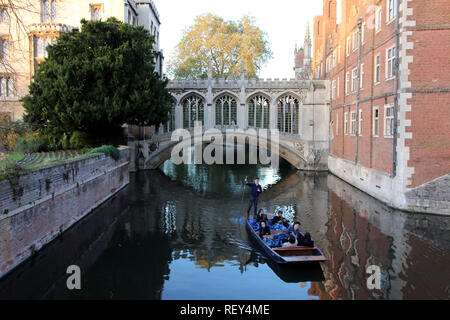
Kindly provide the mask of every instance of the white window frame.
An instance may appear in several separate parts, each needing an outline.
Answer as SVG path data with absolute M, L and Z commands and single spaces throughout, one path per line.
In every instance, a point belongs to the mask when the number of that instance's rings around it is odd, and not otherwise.
M 348 135 L 348 112 L 344 112 L 344 135 Z
M 354 30 L 356 31 L 353 31 L 352 36 L 352 51 L 355 52 L 358 48 L 358 41 L 359 43 L 358 34 L 358 30 Z
M 375 17 L 375 29 L 376 33 L 380 32 L 382 28 L 382 8 L 380 7 L 376 10 Z
M 395 20 L 396 17 L 398 13 L 397 12 L 397 1 L 399 0 L 387 0 L 386 3 L 386 24 L 388 24 Z M 390 16 L 390 15 L 392 11 L 392 16 Z M 391 6 L 392 4 L 392 8 Z
M 340 64 L 341 62 L 341 46 L 338 46 L 337 51 L 337 60 L 338 62 L 336 63 Z
M 359 109 L 359 114 L 358 131 L 358 135 L 361 136 L 362 136 L 362 130 L 363 114 L 363 110 L 361 109 Z
M 394 117 L 394 105 L 392 104 L 388 104 L 384 106 L 384 137 L 387 138 L 393 138 Z M 389 128 L 391 129 L 391 132 L 388 132 L 388 126 L 387 124 L 389 120 L 390 122 Z M 388 109 L 392 110 L 391 111 L 388 117 L 387 113 L 388 115 Z
M 374 106 L 373 109 L 373 128 L 372 133 L 373 137 L 379 137 L 379 133 L 380 125 L 379 127 L 380 122 L 379 121 L 379 117 L 380 113 L 379 112 L 379 108 L 378 106 Z
M 380 53 L 379 53 L 375 55 L 374 68 L 374 84 L 376 85 L 380 83 L 381 81 L 381 57 Z
M 336 95 L 337 87 L 337 82 L 334 78 L 332 81 L 332 100 L 334 100 L 335 99 L 337 94 Z
M 335 132 L 336 136 L 338 136 L 339 130 L 338 131 L 339 125 L 338 127 L 339 121 L 339 112 L 336 112 L 336 123 Z
M 347 57 L 350 56 L 351 46 L 351 39 L 349 35 L 346 40 L 346 55 Z
M 364 63 L 361 63 L 360 70 L 360 90 L 363 90 L 364 86 Z
M 389 80 L 394 78 L 395 74 L 395 64 L 396 50 L 396 46 L 394 45 L 386 49 L 385 69 L 385 76 L 386 80 Z M 389 52 L 392 51 L 392 56 L 393 57 L 389 58 Z M 389 76 L 389 71 L 392 71 L 392 74 L 390 75 Z M 391 68 L 389 68 L 389 64 L 391 61 Z
M 337 91 L 336 89 L 337 93 L 337 97 L 341 96 L 340 95 L 339 91 L 340 87 L 340 78 L 338 75 L 337 80 Z
M 350 94 L 350 75 L 348 70 L 345 75 L 345 94 L 346 96 Z
M 356 110 L 352 111 L 351 110 L 350 117 L 350 135 L 355 136 L 356 134 L 357 127 L 356 120 Z
M 361 41 L 362 45 L 365 44 L 365 34 L 366 22 L 364 22 L 362 23 L 361 36 Z
M 358 72 L 358 68 L 356 67 L 352 69 L 351 84 L 351 92 L 353 93 L 357 91 Z

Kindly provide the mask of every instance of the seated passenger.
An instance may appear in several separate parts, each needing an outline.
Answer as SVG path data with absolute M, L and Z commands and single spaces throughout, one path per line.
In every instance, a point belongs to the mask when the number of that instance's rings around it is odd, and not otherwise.
M 269 225 L 268 227 L 265 221 L 262 221 L 260 225 L 260 229 L 259 234 L 261 238 L 267 237 L 267 236 L 271 237 L 271 231 Z
M 287 228 L 289 228 L 289 224 L 288 221 L 281 215 L 283 214 L 281 210 L 279 212 L 278 210 L 278 215 L 274 217 L 271 221 L 272 221 L 272 224 L 279 223 L 283 225 Z
M 311 237 L 310 233 L 306 232 L 301 241 L 298 245 L 301 246 L 310 247 L 314 247 L 314 242 L 311 238 Z
M 260 209 L 258 212 L 257 216 L 255 218 L 256 221 L 260 223 L 263 221 L 266 222 L 266 226 L 267 224 L 268 219 L 266 214 L 265 214 L 263 209 Z
M 296 238 L 292 235 L 291 235 L 288 240 L 288 242 L 283 243 L 282 247 L 284 248 L 291 247 L 295 247 L 296 245 Z
M 303 236 L 300 232 L 300 227 L 301 223 L 297 221 L 295 223 L 288 228 L 288 233 L 292 235 L 296 238 L 297 242 L 296 244 L 298 245 L 302 242 L 304 238 Z

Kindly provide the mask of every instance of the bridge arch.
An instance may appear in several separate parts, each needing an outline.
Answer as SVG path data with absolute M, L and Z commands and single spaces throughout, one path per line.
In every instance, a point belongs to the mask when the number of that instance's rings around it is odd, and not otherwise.
M 155 169 L 171 158 L 173 148 L 183 141 L 171 141 L 171 136 L 167 135 L 158 142 L 159 146 L 158 150 L 150 154 L 145 158 L 144 169 Z M 309 166 L 311 161 L 306 158 L 303 153 L 298 150 L 291 144 L 289 140 L 284 141 L 281 136 L 278 145 L 278 156 L 282 158 L 298 169 L 303 169 Z M 258 147 L 265 144 L 270 151 L 271 145 L 273 143 L 270 138 L 266 139 L 259 137 L 259 139 L 250 139 L 249 132 L 244 132 L 241 134 L 237 133 L 236 136 L 239 140 L 239 137 L 245 136 L 245 144 Z M 192 137 L 190 144 L 191 147 L 198 145 L 208 144 L 211 142 L 204 141 L 201 139 L 196 139 L 196 137 Z M 223 145 L 227 143 L 224 138 Z M 225 133 L 224 129 L 221 133 Z

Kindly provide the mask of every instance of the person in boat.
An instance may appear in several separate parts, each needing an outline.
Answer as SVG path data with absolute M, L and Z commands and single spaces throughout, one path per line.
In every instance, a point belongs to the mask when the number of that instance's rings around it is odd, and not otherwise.
M 266 237 L 271 237 L 271 232 L 270 228 L 267 224 L 266 221 L 262 221 L 260 224 L 260 229 L 259 234 L 262 239 Z
M 265 214 L 263 209 L 260 209 L 258 212 L 258 213 L 255 218 L 255 220 L 259 223 L 261 223 L 263 220 L 268 226 L 268 219 L 266 214 Z
M 314 247 L 314 241 L 312 241 L 310 233 L 306 232 L 304 236 L 300 231 L 300 227 L 301 223 L 297 221 L 294 224 L 289 227 L 288 232 L 296 238 L 296 244 L 297 246 L 301 246 Z
M 290 235 L 287 242 L 283 243 L 282 246 L 283 248 L 294 247 L 296 246 L 296 238 L 292 235 Z
M 257 213 L 257 208 L 259 195 L 262 193 L 262 188 L 260 184 L 259 183 L 259 178 L 255 178 L 254 182 L 253 183 L 249 183 L 247 177 L 245 180 L 245 184 L 251 188 L 250 193 L 250 199 L 248 208 L 247 213 L 247 219 L 248 219 L 250 212 L 251 208 L 254 207 L 254 214 L 256 217 Z
M 300 227 L 301 223 L 299 221 L 295 221 L 294 224 L 290 225 L 288 229 L 288 233 L 296 238 L 296 244 L 299 245 L 303 240 L 303 236 L 300 231 Z
M 277 215 L 278 216 L 273 217 L 272 222 L 272 224 L 279 223 L 283 225 L 287 228 L 289 228 L 289 223 L 283 216 L 283 212 L 280 210 Z

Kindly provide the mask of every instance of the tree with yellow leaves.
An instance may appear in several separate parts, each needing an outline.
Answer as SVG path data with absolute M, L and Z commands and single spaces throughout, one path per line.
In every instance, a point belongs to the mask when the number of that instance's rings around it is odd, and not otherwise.
M 256 26 L 254 18 L 245 15 L 238 21 L 226 21 L 222 18 L 211 14 L 204 14 L 196 18 L 194 25 L 187 29 L 176 48 L 176 52 L 169 63 L 169 73 L 176 78 L 206 78 L 210 71 L 215 78 L 235 78 L 240 75 L 242 63 L 244 63 L 247 77 L 257 77 L 261 67 L 273 56 L 266 38 L 266 33 Z

